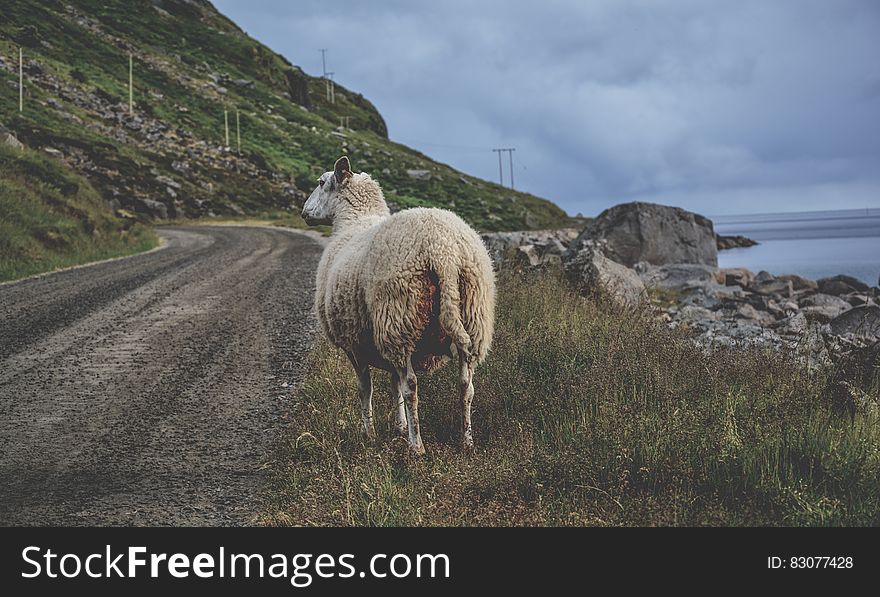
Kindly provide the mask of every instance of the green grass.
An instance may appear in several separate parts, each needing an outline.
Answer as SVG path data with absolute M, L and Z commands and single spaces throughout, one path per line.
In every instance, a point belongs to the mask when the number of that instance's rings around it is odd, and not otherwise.
M 83 263 L 140 252 L 156 246 L 159 240 L 148 227 L 112 214 L 100 196 L 88 182 L 57 160 L 30 150 L 20 151 L 0 145 L 0 256 L 0 282 Z
M 851 417 L 826 390 L 830 373 L 806 369 L 783 354 L 751 350 L 700 352 L 687 338 L 639 315 L 617 313 L 599 301 L 577 296 L 552 274 L 523 277 L 505 273 L 499 280 L 498 326 L 492 356 L 477 370 L 474 415 L 477 451 L 472 457 L 456 450 L 459 417 L 453 366 L 419 382 L 421 417 L 428 455 L 421 460 L 408 457 L 404 441 L 394 436 L 386 375 L 375 373 L 378 441 L 370 445 L 361 437 L 355 381 L 345 357 L 320 340 L 309 360 L 307 382 L 292 399 L 289 428 L 276 453 L 268 504 L 260 522 L 273 525 L 870 525 L 880 524 L 880 427 L 877 379 L 867 385 Z

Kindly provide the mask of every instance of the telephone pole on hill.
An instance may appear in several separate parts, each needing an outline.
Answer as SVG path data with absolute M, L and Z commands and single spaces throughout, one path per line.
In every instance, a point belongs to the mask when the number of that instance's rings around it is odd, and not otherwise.
M 322 55 L 322 75 L 325 79 L 327 75 L 328 74 L 326 70 L 326 64 L 325 55 L 327 51 L 327 49 L 319 49 L 319 53 L 320 51 Z
M 506 150 L 500 148 L 496 148 L 491 151 L 498 153 L 499 167 L 499 184 L 503 187 L 503 177 L 502 162 L 502 158 L 501 153 Z
M 510 188 L 513 189 L 514 187 L 514 180 L 513 169 L 512 154 L 515 150 L 515 148 L 495 148 L 491 150 L 498 153 L 499 165 L 499 171 L 500 185 L 503 186 L 502 154 L 502 152 L 508 152 L 509 156 L 510 164 L 510 176 L 511 184 Z

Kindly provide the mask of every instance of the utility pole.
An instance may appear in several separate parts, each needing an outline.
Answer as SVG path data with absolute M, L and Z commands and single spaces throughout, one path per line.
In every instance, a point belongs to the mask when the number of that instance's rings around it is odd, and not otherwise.
M 496 148 L 491 151 L 498 153 L 499 167 L 499 177 L 500 181 L 499 184 L 503 187 L 503 177 L 502 162 L 502 158 L 501 153 L 506 150 L 501 148 Z
M 19 113 L 23 112 L 23 51 L 20 46 L 19 53 Z
M 240 127 L 240 123 L 239 110 L 236 110 L 236 128 L 237 146 L 238 154 L 241 155 L 241 144 Z
M 229 133 L 228 114 L 228 110 L 224 109 L 225 134 L 225 146 L 229 148 Z
M 129 113 L 133 115 L 133 58 L 132 53 L 129 53 Z
M 514 182 L 513 167 L 512 156 L 512 152 L 515 151 L 515 148 L 495 148 L 491 150 L 498 153 L 499 163 L 499 169 L 500 185 L 503 186 L 502 156 L 502 152 L 508 152 L 510 161 L 510 174 L 511 184 L 510 188 L 513 189 Z
M 327 51 L 327 49 L 319 49 L 322 55 L 322 77 L 326 78 L 327 74 L 326 68 L 326 64 L 325 55 Z

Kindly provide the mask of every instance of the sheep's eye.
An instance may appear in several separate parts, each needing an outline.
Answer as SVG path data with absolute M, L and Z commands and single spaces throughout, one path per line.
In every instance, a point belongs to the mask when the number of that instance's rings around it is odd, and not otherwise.
M 325 182 L 323 179 L 319 179 L 319 186 L 323 187 L 323 186 Z

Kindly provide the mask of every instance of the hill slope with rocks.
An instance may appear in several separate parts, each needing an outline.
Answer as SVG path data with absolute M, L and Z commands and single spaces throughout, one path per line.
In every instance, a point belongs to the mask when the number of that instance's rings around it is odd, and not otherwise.
M 556 227 L 569 221 L 565 212 L 551 202 L 462 174 L 390 139 L 383 117 L 364 96 L 337 85 L 332 103 L 327 97 L 325 80 L 312 76 L 246 34 L 205 0 L 35 2 L 31 0 L 5 1 L 0 29 L 0 121 L 27 147 L 50 153 L 87 178 L 110 206 L 146 220 L 243 214 L 295 209 L 318 177 L 340 154 L 348 154 L 357 170 L 367 171 L 380 181 L 393 208 L 426 205 L 450 208 L 482 230 L 511 230 Z M 18 49 L 24 49 L 24 113 L 18 113 Z M 129 55 L 133 63 L 134 110 L 128 111 Z M 238 152 L 237 124 L 241 132 L 241 148 Z

